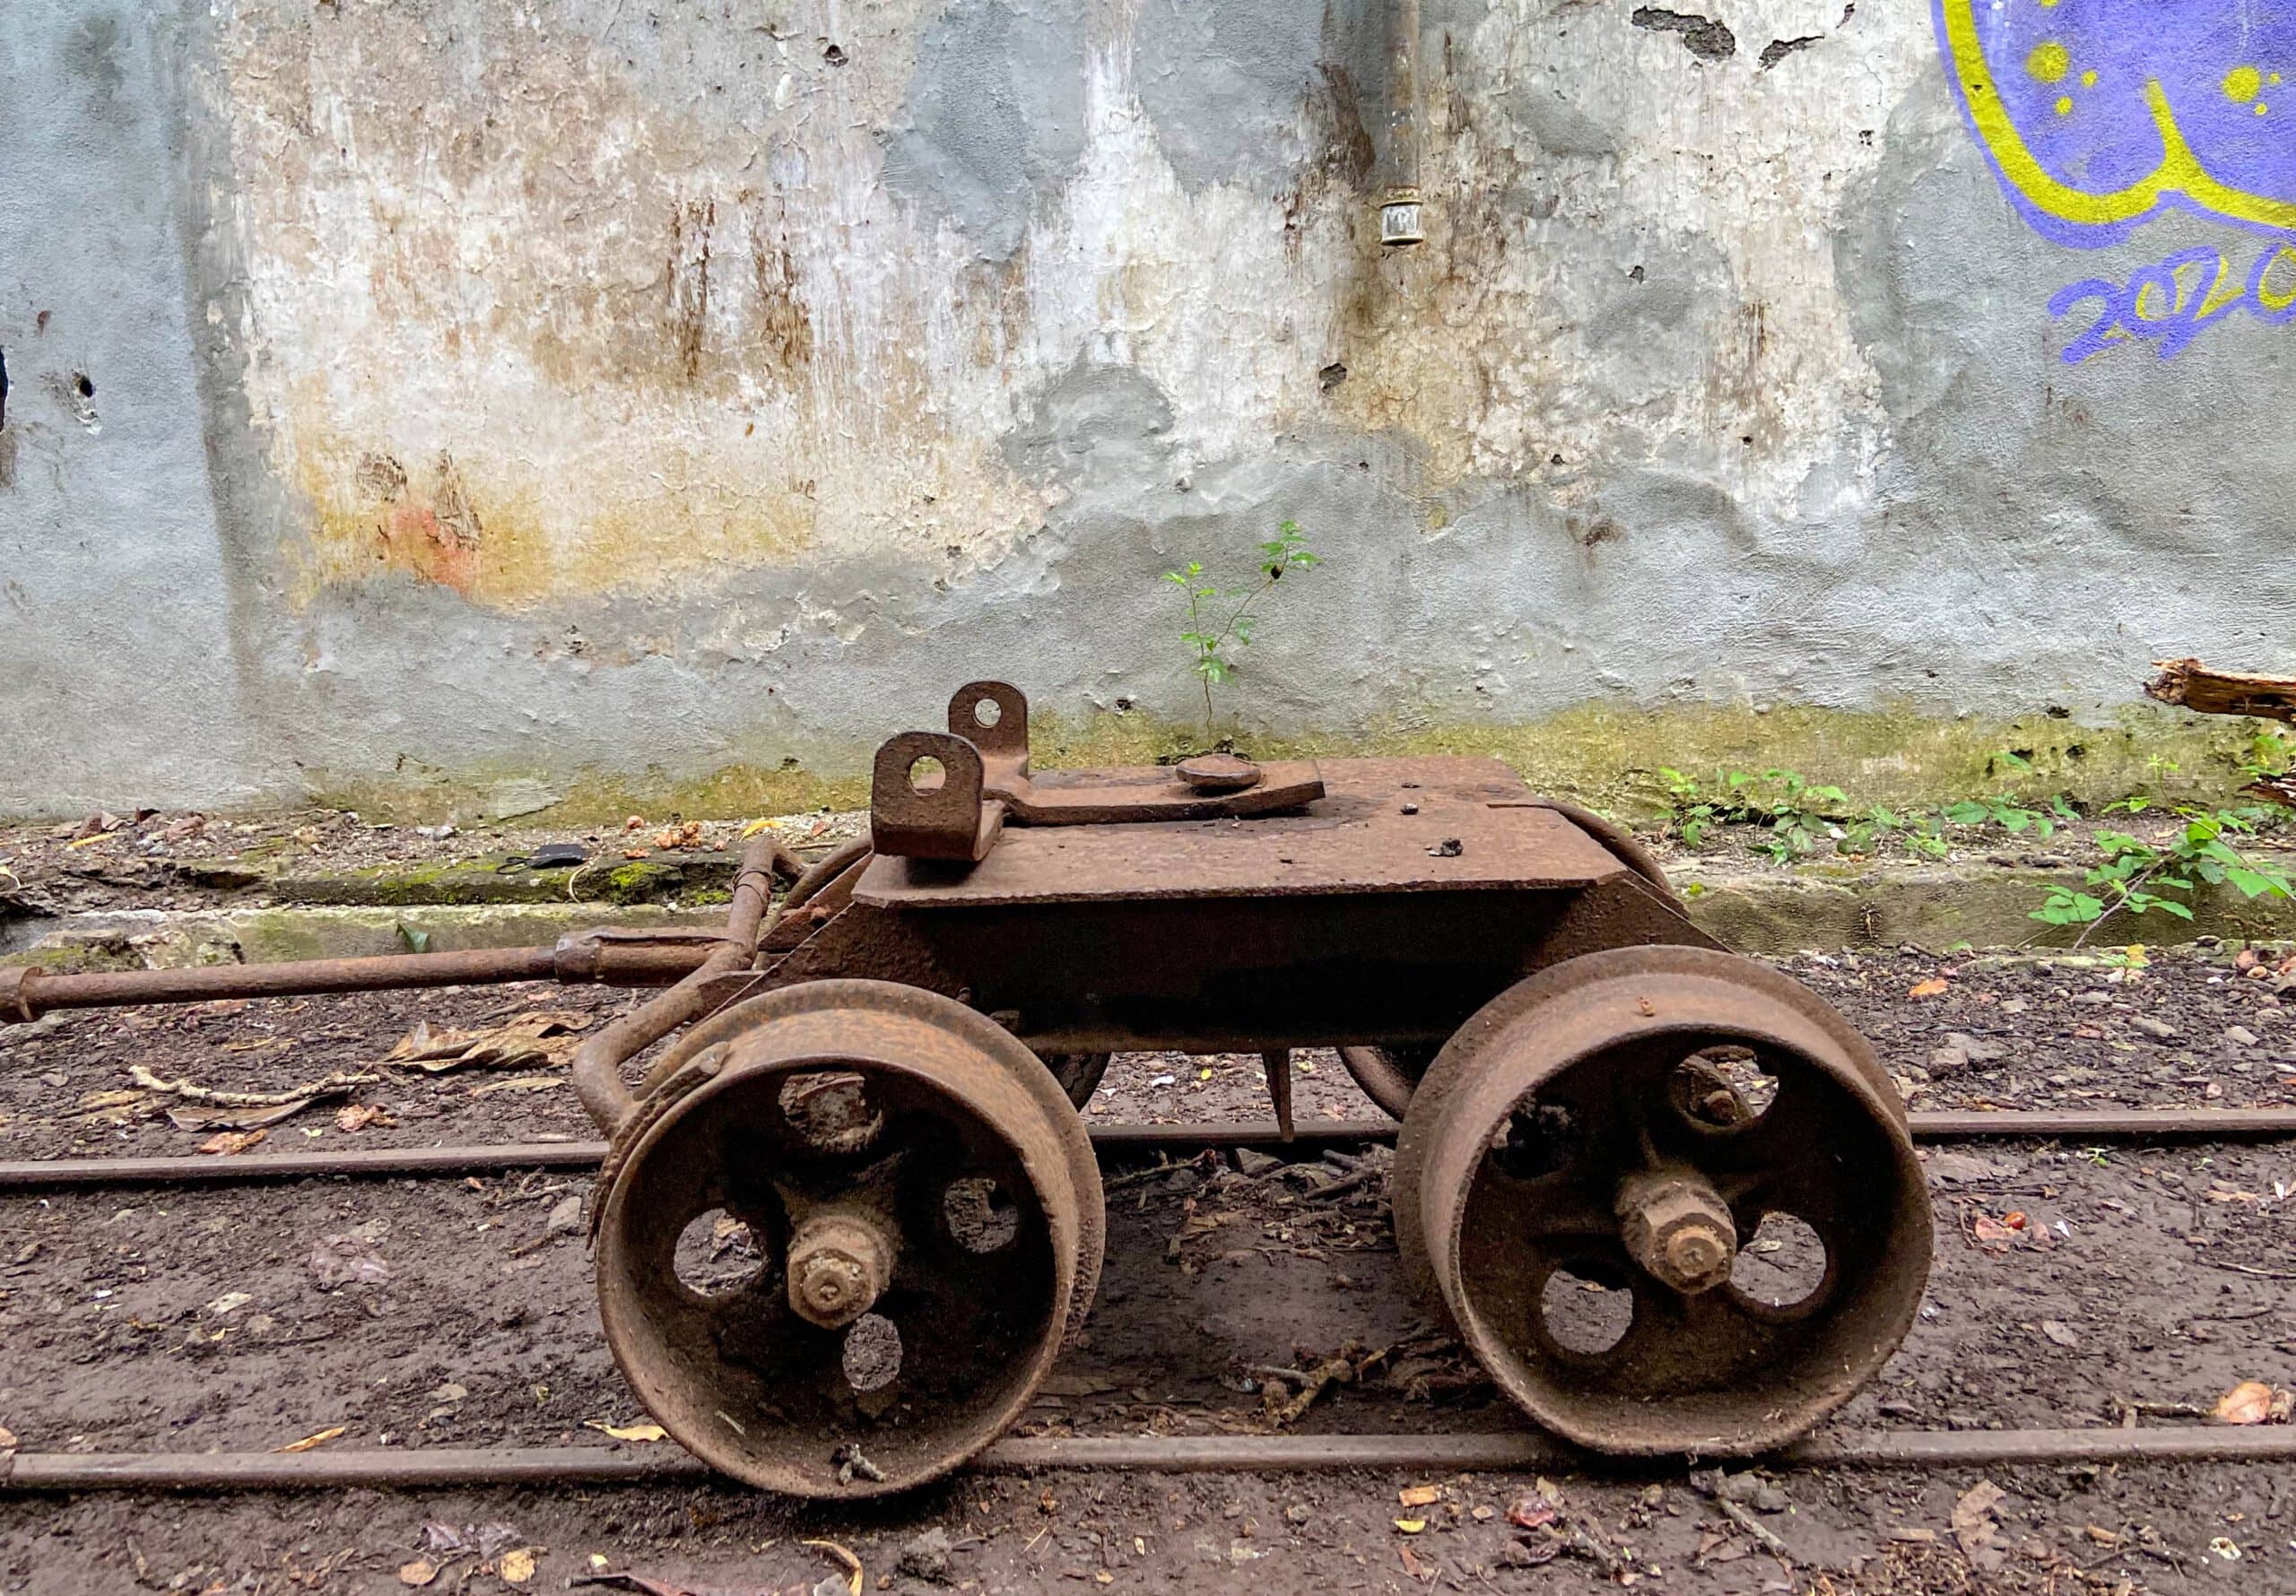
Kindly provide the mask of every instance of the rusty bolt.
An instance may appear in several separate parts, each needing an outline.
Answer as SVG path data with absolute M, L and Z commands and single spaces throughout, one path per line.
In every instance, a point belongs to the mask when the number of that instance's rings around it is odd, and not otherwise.
M 1662 1284 L 1687 1295 L 1706 1291 L 1727 1280 L 1734 1266 L 1737 1236 L 1726 1205 L 1709 1182 L 1693 1171 L 1679 1169 L 1638 1173 L 1622 1183 L 1615 1207 L 1625 1247 L 1637 1264 Z
M 807 1321 L 825 1328 L 842 1328 L 869 1311 L 886 1287 L 891 1270 L 892 1250 L 874 1223 L 851 1213 L 831 1212 L 806 1219 L 791 1240 L 788 1268 L 789 1297 L 793 1309 Z

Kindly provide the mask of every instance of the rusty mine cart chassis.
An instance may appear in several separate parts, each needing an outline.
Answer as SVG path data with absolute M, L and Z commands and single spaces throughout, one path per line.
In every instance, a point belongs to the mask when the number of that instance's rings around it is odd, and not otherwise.
M 553 948 L 89 976 L 0 971 L 0 1019 L 100 1004 L 553 977 L 671 989 L 601 1030 L 575 1056 L 576 1089 L 611 1141 L 591 1210 L 602 1321 L 618 1365 L 649 1411 L 687 1449 L 732 1477 L 797 1496 L 854 1496 L 903 1488 L 951 1470 L 1015 1422 L 1091 1307 L 1103 1244 L 1101 1182 L 1080 1114 L 1114 1050 L 1260 1053 L 1288 1131 L 1292 1049 L 1333 1045 L 1372 1098 L 1404 1121 L 1389 1185 L 1399 1252 L 1413 1287 L 1531 1418 L 1575 1444 L 1613 1454 L 1746 1455 L 1776 1447 L 1817 1425 L 1880 1368 L 1913 1322 L 1930 1261 L 1930 1210 L 1898 1096 L 1866 1041 L 1799 983 L 1714 945 L 1632 839 L 1594 815 L 1535 797 L 1498 760 L 1435 758 L 1255 764 L 1222 755 L 1169 768 L 1031 773 L 1022 693 L 986 681 L 954 695 L 946 733 L 903 733 L 878 751 L 870 835 L 803 872 L 770 839 L 748 850 L 724 932 L 588 932 Z M 1799 1301 L 1773 1303 L 1733 1281 L 1738 1251 L 1773 1214 L 1800 1220 L 1823 1254 Z M 744 1272 L 706 1255 L 744 1225 L 756 1261 Z M 1571 1289 L 1597 1287 L 1612 1317 L 1591 1334 Z M 622 1066 L 672 1037 L 633 1093 Z M 796 880 L 770 908 L 774 875 Z

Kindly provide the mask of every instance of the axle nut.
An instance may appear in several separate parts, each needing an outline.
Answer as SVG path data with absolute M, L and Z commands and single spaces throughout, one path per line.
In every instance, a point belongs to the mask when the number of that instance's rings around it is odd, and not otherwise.
M 1726 1205 L 1708 1182 L 1692 1172 L 1641 1173 L 1622 1183 L 1616 1206 L 1623 1245 L 1635 1262 L 1657 1281 L 1686 1295 L 1702 1293 L 1728 1280 L 1735 1262 L 1736 1234 Z
M 810 1323 L 829 1329 L 842 1328 L 869 1311 L 886 1287 L 891 1263 L 891 1249 L 873 1224 L 849 1214 L 819 1216 L 804 1223 L 791 1241 L 787 1287 L 792 1309 Z

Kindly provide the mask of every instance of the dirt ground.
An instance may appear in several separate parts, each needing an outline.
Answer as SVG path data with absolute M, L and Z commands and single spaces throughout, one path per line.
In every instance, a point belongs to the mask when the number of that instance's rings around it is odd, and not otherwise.
M 1706 1592 L 2296 1592 L 2296 1484 L 2283 1469 L 2215 1465 L 1910 1471 L 1796 1470 L 1726 1488 L 1784 1551 L 1761 1545 L 1683 1469 L 1524 1477 L 968 1475 L 882 1506 L 796 1506 L 726 1486 L 251 1496 L 0 1498 L 0 1590 L 40 1592 L 537 1591 L 625 1571 L 692 1591 L 845 1591 L 831 1540 L 859 1558 L 866 1589 L 995 1592 L 1054 1589 L 1566 1592 L 1615 1586 Z M 621 1444 L 595 1427 L 643 1418 L 604 1347 L 578 1212 L 587 1176 L 532 1175 L 0 1197 L 0 1421 L 28 1451 L 268 1450 L 339 1427 L 330 1447 Z M 2236 1383 L 2296 1383 L 2296 1309 L 2284 1214 L 2296 1190 L 2296 1155 L 2284 1146 L 2151 1148 L 1972 1143 L 1926 1150 L 1940 1219 L 1928 1303 L 1903 1349 L 1835 1423 L 1841 1427 L 2007 1427 L 2196 1422 Z M 1338 1165 L 1242 1169 L 1210 1158 L 1167 1168 L 1109 1167 L 1108 1268 L 1090 1327 L 1022 1426 L 1025 1433 L 1205 1433 L 1269 1428 L 1265 1372 L 1359 1347 L 1361 1378 L 1333 1387 L 1291 1427 L 1307 1432 L 1510 1428 L 1521 1422 L 1429 1322 L 1400 1282 L 1379 1181 L 1321 1194 Z M 272 1124 L 237 1158 L 307 1148 L 593 1137 L 550 1053 L 621 1007 L 621 994 L 540 986 L 64 1016 L 0 1032 L 0 1158 L 178 1152 L 251 1131 L 130 1075 L 257 1091 L 367 1074 Z M 2295 978 L 2247 974 L 2221 949 L 2156 955 L 2143 969 L 1917 953 L 1799 958 L 1787 966 L 1872 1037 L 1919 1107 L 2271 1105 L 2296 1101 Z M 1257 1059 L 1119 1056 L 1091 1119 L 1186 1121 L 1265 1115 Z M 537 1055 L 431 1073 L 383 1061 L 413 1027 L 481 1028 L 539 1011 L 565 1017 Z M 1332 1054 L 1300 1060 L 1301 1115 L 1375 1118 Z

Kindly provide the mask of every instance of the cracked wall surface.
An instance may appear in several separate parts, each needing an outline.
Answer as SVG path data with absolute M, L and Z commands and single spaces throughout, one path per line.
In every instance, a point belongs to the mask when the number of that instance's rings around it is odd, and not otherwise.
M 598 776 L 696 779 L 726 767 L 846 771 L 973 675 L 1006 675 L 1055 716 L 1190 713 L 1192 686 L 1161 570 L 1193 557 L 1236 569 L 1280 520 L 1299 520 L 1326 561 L 1271 610 L 1233 701 L 1246 727 L 1293 735 L 1519 726 L 1592 706 L 1628 714 L 1748 704 L 1953 716 L 2119 716 L 2154 655 L 2216 652 L 2261 668 L 2296 663 L 2283 531 L 2296 251 L 2255 207 L 2178 204 L 2096 224 L 2079 195 L 2086 126 L 2031 86 L 2015 100 L 2053 188 L 1970 106 L 1970 60 L 2004 78 L 2118 69 L 2273 99 L 2283 0 L 2198 19 L 2191 48 L 2124 46 L 2076 0 L 2029 17 L 1813 0 L 1426 0 L 1419 56 L 1427 243 L 1382 256 L 1373 211 L 1389 85 L 1387 6 L 1374 0 L 745 0 L 744 4 L 491 0 L 22 0 L 0 55 L 0 811 L 474 785 L 500 809 Z M 2121 150 L 2136 88 L 2100 82 L 2096 144 Z M 2237 157 L 2255 138 L 2213 108 L 2192 120 Z

